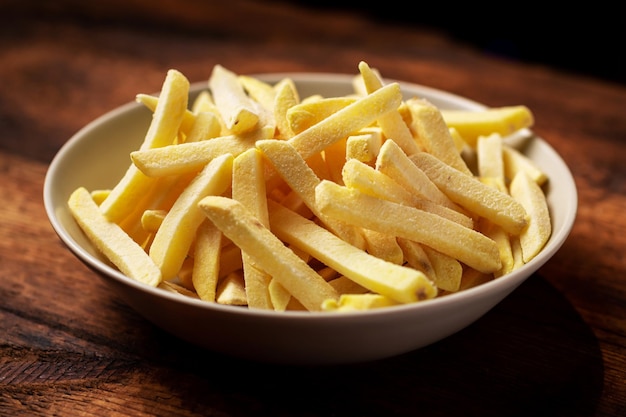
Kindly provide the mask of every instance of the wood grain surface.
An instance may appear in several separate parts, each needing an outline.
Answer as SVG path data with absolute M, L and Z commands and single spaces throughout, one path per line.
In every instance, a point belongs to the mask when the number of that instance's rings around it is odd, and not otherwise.
M 0 256 L 0 416 L 271 416 L 620 416 L 626 413 L 626 116 L 626 86 L 612 82 L 491 55 L 441 32 L 416 25 L 396 24 L 344 10 L 335 11 L 282 2 L 217 2 L 119 0 L 101 3 L 72 1 L 44 2 L 0 2 Z M 178 68 L 193 82 L 205 81 L 216 63 L 240 73 L 299 71 L 356 73 L 359 60 L 365 60 L 387 77 L 447 90 L 491 106 L 526 104 L 537 118 L 534 130 L 556 149 L 573 172 L 579 192 L 578 216 L 571 235 L 553 259 L 495 308 L 472 326 L 438 343 L 398 357 L 361 364 L 309 368 L 250 363 L 205 351 L 173 338 L 138 315 L 66 249 L 51 228 L 42 205 L 42 186 L 48 165 L 62 144 L 83 126 L 109 110 L 133 100 L 138 92 L 158 92 L 168 68 Z

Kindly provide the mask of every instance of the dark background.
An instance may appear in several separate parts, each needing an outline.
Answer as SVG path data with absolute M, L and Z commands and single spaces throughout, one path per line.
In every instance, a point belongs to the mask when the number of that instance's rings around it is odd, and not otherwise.
M 349 2 L 321 0 L 315 1 L 300 0 L 301 3 L 313 8 L 331 8 L 358 13 L 396 25 L 418 25 L 445 33 L 456 40 L 467 43 L 487 53 L 507 58 L 551 66 L 583 75 L 587 75 L 626 84 L 626 6 L 623 1 L 609 2 L 602 1 L 564 2 L 538 1 L 534 0 L 490 3 L 477 1 L 452 2 L 448 1 L 416 1 L 405 3 L 394 1 L 381 1 L 368 5 Z

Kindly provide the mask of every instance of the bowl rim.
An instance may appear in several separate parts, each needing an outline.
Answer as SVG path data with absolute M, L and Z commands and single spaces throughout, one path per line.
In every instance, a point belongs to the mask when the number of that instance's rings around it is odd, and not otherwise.
M 72 238 L 69 232 L 64 228 L 55 211 L 53 187 L 55 180 L 55 174 L 75 144 L 80 142 L 90 131 L 127 112 L 143 106 L 139 103 L 131 101 L 108 111 L 85 125 L 70 137 L 58 150 L 49 165 L 44 178 L 43 193 L 44 208 L 52 227 L 59 238 L 79 260 L 103 277 L 112 278 L 119 283 L 167 300 L 186 304 L 192 307 L 217 311 L 223 313 L 275 320 L 338 320 L 351 320 L 356 317 L 369 319 L 389 314 L 408 313 L 423 309 L 437 309 L 444 308 L 451 303 L 466 302 L 475 297 L 481 298 L 500 291 L 506 291 L 507 295 L 542 266 L 560 249 L 572 230 L 578 210 L 578 194 L 572 173 L 562 158 L 549 143 L 529 130 L 533 137 L 532 140 L 540 142 L 544 151 L 551 153 L 550 157 L 562 165 L 561 170 L 563 174 L 562 183 L 570 190 L 569 201 L 565 202 L 567 209 L 560 229 L 554 230 L 550 239 L 539 255 L 518 269 L 506 275 L 458 292 L 418 302 L 362 311 L 343 311 L 339 312 L 325 311 L 280 311 L 255 309 L 212 303 L 159 288 L 151 287 L 126 276 L 115 268 L 94 257 Z M 319 82 L 343 84 L 351 81 L 355 74 L 319 72 L 271 72 L 251 75 L 267 82 L 275 82 L 288 76 L 295 82 Z M 478 110 L 488 107 L 481 103 L 454 93 L 416 83 L 386 78 L 384 82 L 398 82 L 403 89 L 408 88 L 457 103 L 466 108 Z M 190 94 L 195 94 L 209 86 L 205 81 L 190 83 Z

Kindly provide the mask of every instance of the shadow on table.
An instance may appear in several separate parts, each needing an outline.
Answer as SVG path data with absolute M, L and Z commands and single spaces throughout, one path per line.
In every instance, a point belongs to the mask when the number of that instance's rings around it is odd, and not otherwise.
M 593 416 L 602 389 L 603 377 L 603 363 L 597 340 L 583 320 L 564 297 L 544 279 L 535 275 L 486 315 L 471 326 L 440 342 L 397 357 L 366 363 L 337 366 L 300 367 L 247 362 L 204 351 L 188 345 L 163 333 L 156 336 L 165 339 L 146 347 L 158 367 L 175 368 L 190 376 L 171 388 L 172 395 L 179 396 L 180 404 L 194 410 L 220 410 L 226 415 L 319 416 L 459 416 Z M 178 351 L 179 355 L 155 357 L 154 345 L 169 345 L 168 351 Z M 179 356 L 182 348 L 186 351 L 184 357 Z

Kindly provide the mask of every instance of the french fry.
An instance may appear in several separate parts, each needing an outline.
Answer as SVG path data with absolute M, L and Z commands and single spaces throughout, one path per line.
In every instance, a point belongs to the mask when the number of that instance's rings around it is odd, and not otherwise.
M 523 261 L 526 263 L 533 259 L 545 245 L 551 234 L 551 223 L 549 210 L 545 196 L 539 185 L 524 171 L 519 171 L 510 183 L 510 193 L 525 209 L 529 214 L 529 221 L 527 227 L 523 230 L 519 236 L 523 257 Z
M 436 287 L 432 283 L 424 274 L 416 270 L 385 261 L 349 244 L 327 230 L 273 202 L 269 201 L 269 207 L 271 230 L 282 240 L 310 254 L 314 257 L 360 285 L 370 290 L 387 296 L 401 303 L 408 303 L 435 297 L 437 293 Z
M 243 306 L 247 305 L 247 301 L 245 289 L 244 279 L 242 275 L 238 273 L 231 273 L 218 284 L 216 299 L 219 304 L 238 306 Z
M 234 158 L 232 178 L 232 198 L 243 204 L 265 227 L 269 227 L 266 196 L 263 160 L 260 151 L 254 147 Z M 273 309 L 268 287 L 272 277 L 264 271 L 256 267 L 251 257 L 244 250 L 242 254 L 245 288 L 245 292 L 247 299 L 247 304 L 249 308 Z
M 368 131 L 362 130 L 357 134 L 349 136 L 346 141 L 346 159 L 355 159 L 372 166 L 374 166 L 378 154 L 383 142 L 382 131 L 372 129 Z
M 221 135 L 221 125 L 217 117 L 212 112 L 202 112 L 196 113 L 195 122 L 185 138 L 185 142 L 195 142 L 209 139 L 217 137 Z
M 155 113 L 159 99 L 158 97 L 146 94 L 140 93 L 136 95 L 136 101 L 142 104 L 152 112 Z M 193 112 L 189 110 L 185 110 L 180 125 L 180 129 L 184 134 L 188 134 L 192 129 L 196 118 Z
M 425 99 L 415 98 L 411 98 L 405 102 L 410 111 L 412 121 L 411 125 L 419 142 L 420 142 L 427 152 L 433 155 L 448 165 L 471 177 L 472 173 L 458 151 L 455 142 L 450 133 L 449 127 L 444 120 L 440 110 L 434 105 Z
M 140 172 L 149 177 L 161 177 L 188 173 L 198 171 L 213 159 L 227 153 L 236 156 L 245 151 L 254 147 L 256 141 L 264 137 L 254 134 L 248 135 L 229 135 L 202 141 L 172 145 L 159 148 L 133 151 L 130 155 L 134 165 Z
M 266 158 L 289 185 L 300 197 L 306 206 L 331 230 L 356 247 L 362 248 L 366 245 L 364 239 L 357 228 L 340 221 L 329 218 L 320 212 L 315 201 L 315 188 L 320 182 L 320 180 L 288 141 L 274 140 L 257 141 L 257 146 Z
M 219 278 L 222 240 L 222 233 L 209 220 L 204 220 L 200 225 L 197 230 L 195 238 L 194 257 L 191 280 L 196 293 L 201 300 L 212 302 L 216 302 L 217 286 Z
M 528 214 L 522 205 L 511 196 L 482 183 L 475 177 L 464 174 L 425 152 L 411 155 L 410 159 L 453 201 L 471 212 L 483 217 L 500 226 L 510 234 L 519 235 L 528 223 Z
M 294 134 L 298 134 L 330 116 L 338 111 L 343 109 L 349 105 L 353 104 L 358 98 L 352 97 L 340 96 L 342 97 L 312 98 L 308 100 L 304 100 L 288 109 L 285 116 L 291 130 Z
M 278 131 L 277 138 L 288 139 L 290 138 L 295 134 L 287 118 L 287 113 L 289 109 L 298 104 L 300 100 L 297 89 L 293 81 L 289 78 L 284 78 L 275 85 L 275 89 L 276 91 L 274 104 L 272 109 Z
M 324 300 L 337 298 L 338 294 L 331 286 L 304 261 L 283 244 L 270 230 L 266 228 L 240 203 L 230 198 L 217 196 L 207 196 L 197 204 L 205 214 L 226 236 L 252 257 L 256 265 L 272 276 L 310 311 L 319 311 Z
M 129 277 L 138 281 L 154 287 L 160 283 L 162 278 L 160 269 L 138 244 L 134 241 L 116 224 L 106 218 L 93 200 L 88 190 L 83 187 L 79 187 L 71 195 L 68 201 L 69 208 L 76 221 L 94 246 L 124 274 Z
M 140 149 L 145 150 L 153 148 L 157 148 L 171 144 L 176 137 L 188 104 L 189 82 L 183 74 L 175 70 L 168 70 L 157 105 L 150 125 Z M 149 193 L 156 182 L 139 171 L 134 164 L 130 164 L 122 179 L 115 185 L 108 196 L 100 205 L 100 209 L 111 222 L 119 222 L 131 212 L 141 205 L 142 199 Z
M 520 105 L 516 106 L 509 106 L 489 108 L 482 110 L 475 110 L 443 109 L 441 112 L 447 126 L 452 127 L 457 130 L 466 143 L 470 146 L 475 148 L 478 137 L 485 136 L 495 133 L 499 134 L 504 137 L 524 128 L 528 128 L 532 126 L 534 122 L 534 116 L 528 107 Z
M 442 253 L 427 246 L 422 246 L 434 270 L 435 275 L 434 284 L 441 290 L 451 292 L 455 292 L 459 290 L 462 278 L 463 268 L 460 262 L 454 258 L 448 255 Z
M 358 100 L 329 116 L 305 130 L 297 134 L 287 141 L 298 151 L 305 160 L 312 155 L 321 151 L 333 143 L 352 134 L 369 125 L 382 115 L 397 109 L 402 100 L 402 94 L 398 83 L 391 83 Z
M 322 213 L 355 225 L 419 242 L 448 255 L 482 272 L 491 273 L 500 268 L 501 264 L 495 242 L 476 231 L 432 213 L 377 198 L 346 187 L 341 186 L 323 179 L 316 188 L 316 201 Z
M 228 130 L 233 134 L 240 134 L 249 132 L 258 127 L 259 119 L 259 107 L 254 104 L 255 102 L 247 95 L 236 74 L 222 66 L 218 64 L 214 66 L 208 82 L 212 95 L 214 101 Z
M 386 138 L 394 140 L 407 155 L 410 155 L 421 150 L 411 132 L 398 110 L 385 113 L 380 116 L 377 121 Z M 383 87 L 383 83 L 378 74 L 372 70 L 366 62 L 361 61 L 358 66 L 360 72 L 366 89 L 367 93 L 371 93 Z
M 546 173 L 542 170 L 528 157 L 518 150 L 508 145 L 504 144 L 502 148 L 504 165 L 505 176 L 511 181 L 519 171 L 525 171 L 538 185 L 542 186 L 548 179 Z
M 225 154 L 214 159 L 207 165 L 181 194 L 168 213 L 155 236 L 149 251 L 150 256 L 160 269 L 163 279 L 168 280 L 175 277 L 188 253 L 197 231 L 204 218 L 202 211 L 197 206 L 199 201 L 208 194 L 221 195 L 231 186 L 233 155 Z
M 399 303 L 388 297 L 380 294 L 365 293 L 363 294 L 342 294 L 339 298 L 339 300 L 327 300 L 323 305 L 323 310 L 328 311 L 357 311 L 368 310 L 398 305 Z

